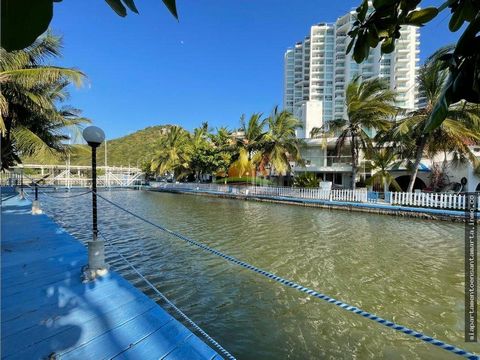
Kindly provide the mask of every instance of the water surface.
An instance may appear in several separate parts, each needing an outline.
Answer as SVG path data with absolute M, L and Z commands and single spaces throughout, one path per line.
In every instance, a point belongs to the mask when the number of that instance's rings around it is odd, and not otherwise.
M 460 224 L 294 206 L 186 195 L 137 191 L 104 191 L 103 195 L 140 215 L 231 255 L 375 314 L 469 350 L 480 352 L 480 345 L 465 344 L 463 338 L 463 277 L 464 227 Z M 449 359 L 457 358 L 442 350 L 406 336 L 320 300 L 310 297 L 241 268 L 158 230 L 99 200 L 99 229 L 171 300 L 227 349 L 240 359 Z M 91 199 L 89 195 L 68 199 L 54 199 L 41 195 L 43 210 L 83 242 L 89 240 Z M 154 298 L 153 292 L 111 251 L 107 251 L 110 265 L 138 287 Z

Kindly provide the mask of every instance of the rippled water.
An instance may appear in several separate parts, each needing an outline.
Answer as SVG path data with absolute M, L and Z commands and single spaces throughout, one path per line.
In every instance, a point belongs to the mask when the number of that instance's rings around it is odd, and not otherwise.
M 480 352 L 480 345 L 465 344 L 463 338 L 463 271 L 464 225 L 386 216 L 187 195 L 133 191 L 101 192 L 106 197 L 151 220 L 243 260 L 385 318 L 470 350 Z M 99 227 L 140 270 L 170 299 L 227 349 L 240 359 L 448 359 L 456 357 L 440 349 L 408 337 L 332 305 L 284 287 L 196 248 L 153 228 L 99 200 Z M 54 199 L 42 196 L 43 209 L 69 231 L 83 241 L 90 239 L 90 196 L 84 196 L 68 199 Z M 108 252 L 110 265 L 148 294 L 154 295 L 113 252 Z

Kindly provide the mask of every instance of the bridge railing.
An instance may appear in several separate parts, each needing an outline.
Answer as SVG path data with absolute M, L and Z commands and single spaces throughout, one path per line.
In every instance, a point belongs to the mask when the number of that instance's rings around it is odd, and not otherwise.
M 27 184 L 33 181 L 47 186 L 72 187 L 91 187 L 92 179 L 87 174 L 79 175 L 69 173 L 69 170 L 64 170 L 58 175 L 52 174 L 49 176 L 44 176 L 40 174 L 23 174 L 17 171 L 8 171 L 0 173 L 0 184 L 12 186 L 20 185 L 22 181 Z M 137 181 L 141 181 L 143 173 L 118 173 L 108 172 L 97 177 L 97 186 L 102 187 L 126 187 L 134 185 Z

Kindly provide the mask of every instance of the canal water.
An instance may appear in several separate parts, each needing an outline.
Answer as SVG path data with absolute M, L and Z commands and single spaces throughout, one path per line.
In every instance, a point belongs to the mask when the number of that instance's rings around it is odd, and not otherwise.
M 240 259 L 378 315 L 471 351 L 480 352 L 479 344 L 465 344 L 463 338 L 464 229 L 462 224 L 292 206 L 198 196 L 138 191 L 102 191 L 102 195 L 155 222 Z M 411 338 L 320 300 L 310 297 L 241 268 L 203 251 L 146 224 L 99 199 L 99 228 L 139 270 L 170 299 L 222 345 L 240 359 L 452 359 L 456 357 L 436 347 Z M 41 195 L 43 210 L 81 241 L 89 241 L 91 201 L 90 195 L 61 200 Z M 114 252 L 108 251 L 109 265 L 148 294 L 156 297 Z M 61 197 L 67 193 L 54 193 Z

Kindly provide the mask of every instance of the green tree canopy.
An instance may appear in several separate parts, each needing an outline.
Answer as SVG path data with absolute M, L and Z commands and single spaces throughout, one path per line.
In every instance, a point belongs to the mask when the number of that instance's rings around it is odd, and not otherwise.
M 395 42 L 400 36 L 400 29 L 405 25 L 422 26 L 426 24 L 442 12 L 449 10 L 451 14 L 448 25 L 451 32 L 459 31 L 465 23 L 466 25 L 463 32 L 454 49 L 440 58 L 443 68 L 448 69 L 448 76 L 436 101 L 423 131 L 430 132 L 439 126 L 446 119 L 449 106 L 463 100 L 473 103 L 480 103 L 480 2 L 471 0 L 446 0 L 437 7 L 417 8 L 422 5 L 422 0 L 372 0 L 373 9 L 369 12 L 369 0 L 363 0 L 361 4 L 356 10 L 357 19 L 354 23 L 349 35 L 352 39 L 347 48 L 347 52 L 353 51 L 353 56 L 356 62 L 360 63 L 368 57 L 370 48 L 374 48 L 380 45 L 382 53 L 392 53 L 395 48 Z
M 442 56 L 449 51 L 449 47 L 438 50 L 430 57 L 420 69 L 418 79 L 420 92 L 425 96 L 425 106 L 409 113 L 393 127 L 392 131 L 386 135 L 386 142 L 393 141 L 400 146 L 397 147 L 404 159 L 412 160 L 411 166 L 412 174 L 408 188 L 409 192 L 413 191 L 413 187 L 417 176 L 419 166 L 422 159 L 427 153 L 433 156 L 440 151 L 449 152 L 461 158 L 467 156 L 473 163 L 477 162 L 468 145 L 477 143 L 480 139 L 480 110 L 478 105 L 461 102 L 449 106 L 445 119 L 441 124 L 429 133 L 425 133 L 424 130 L 435 109 L 436 104 L 441 96 L 443 86 L 448 80 L 447 70 L 443 67 Z
M 293 161 L 297 163 L 301 163 L 300 145 L 302 144 L 302 141 L 296 137 L 296 131 L 301 125 L 298 119 L 294 117 L 291 113 L 285 110 L 281 111 L 276 106 L 271 115 L 267 118 L 268 130 L 264 135 L 262 140 L 260 170 L 263 170 L 268 164 L 275 170 L 278 175 L 285 175 L 291 171 L 290 161 Z
M 366 184 L 371 186 L 378 185 L 383 185 L 384 192 L 388 192 L 390 186 L 392 186 L 395 190 L 400 191 L 402 190 L 398 183 L 390 173 L 389 170 L 394 165 L 398 158 L 394 149 L 390 147 L 376 147 L 369 150 L 366 155 L 367 159 L 366 167 L 373 172 L 372 176 L 366 181 Z
M 68 97 L 67 86 L 70 84 L 81 85 L 85 76 L 79 70 L 48 65 L 48 60 L 61 55 L 61 38 L 48 33 L 23 50 L 8 52 L 4 49 L 0 49 L 0 121 L 2 170 L 9 167 L 20 161 L 20 157 L 24 157 L 47 152 L 64 152 L 69 149 L 65 142 L 68 138 L 65 131 L 68 127 L 72 132 L 81 124 L 89 121 L 79 116 L 80 111 L 69 106 L 60 106 Z

